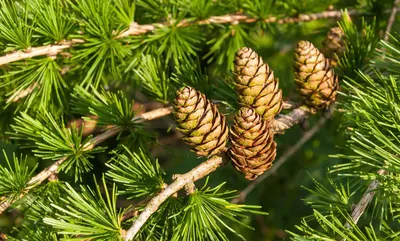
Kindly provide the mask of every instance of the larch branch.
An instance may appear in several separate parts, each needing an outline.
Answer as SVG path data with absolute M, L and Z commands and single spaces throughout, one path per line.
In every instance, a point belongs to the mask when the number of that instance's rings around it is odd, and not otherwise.
M 389 40 L 389 35 L 392 28 L 393 24 L 395 20 L 396 14 L 398 10 L 397 8 L 400 2 L 400 0 L 395 0 L 393 4 L 393 7 L 390 15 L 388 21 L 384 37 L 384 40 L 387 41 Z
M 373 180 L 370 184 L 362 197 L 355 207 L 354 207 L 352 211 L 351 218 L 354 224 L 357 224 L 358 221 L 365 211 L 368 206 L 371 202 L 372 201 L 375 194 L 375 191 L 379 185 L 379 181 L 377 180 Z M 379 175 L 383 175 L 387 172 L 386 171 L 382 169 L 377 172 Z M 344 226 L 347 228 L 351 228 L 351 224 L 347 221 Z
M 27 96 L 31 93 L 38 87 L 38 83 L 36 82 L 35 82 L 29 86 L 25 89 L 19 90 L 14 93 L 11 97 L 7 98 L 6 103 L 15 102 L 16 102 L 23 98 Z
M 297 108 L 301 105 L 301 103 L 290 101 L 283 101 L 282 108 L 284 109 L 291 110 Z
M 41 183 L 47 179 L 52 175 L 57 172 L 59 166 L 68 158 L 65 157 L 58 160 L 48 167 L 29 180 L 27 184 L 28 187 L 25 189 L 25 193 L 22 193 L 19 198 L 21 198 L 31 189 L 37 185 Z M 107 139 L 117 134 L 123 130 L 116 126 L 111 126 L 109 129 L 91 139 L 83 148 L 83 150 L 90 150 Z M 172 112 L 172 107 L 166 107 L 144 113 L 137 117 L 135 117 L 134 121 L 139 122 L 149 121 L 168 115 Z M 7 197 L 2 197 L 0 200 L 5 200 L 0 203 L 0 214 L 13 204 L 18 199 L 11 200 L 7 200 Z
M 307 118 L 316 111 L 313 109 L 303 105 L 293 110 L 288 114 L 287 115 L 283 115 L 274 120 L 271 127 L 275 133 L 283 133 L 284 131 L 301 122 Z
M 38 47 L 33 47 L 26 50 L 22 50 L 16 51 L 13 52 L 0 57 L 0 66 L 9 63 L 38 56 L 49 55 L 53 56 L 57 54 L 65 49 L 72 47 L 72 45 L 80 43 L 84 43 L 85 41 L 81 39 L 74 39 L 72 40 L 67 40 L 63 41 L 58 44 L 42 46 Z
M 204 20 L 192 21 L 185 19 L 176 24 L 179 27 L 187 27 L 195 25 L 222 24 L 252 23 L 258 21 L 262 21 L 266 23 L 274 23 L 281 24 L 307 22 L 322 19 L 330 19 L 328 18 L 339 19 L 342 15 L 342 11 L 338 10 L 333 10 L 316 13 L 306 14 L 301 14 L 296 17 L 277 18 L 272 16 L 265 19 L 260 19 L 241 14 L 231 14 L 219 16 L 213 16 Z M 73 45 L 85 43 L 85 40 L 81 39 L 75 39 L 71 40 L 66 40 L 62 41 L 58 44 L 36 47 L 32 47 L 26 50 L 18 51 L 13 52 L 0 57 L 0 66 L 6 64 L 13 62 L 38 56 L 49 55 L 54 56 L 65 49 L 71 48 Z M 148 24 L 141 25 L 135 22 L 131 22 L 129 28 L 121 32 L 116 38 L 123 38 L 128 36 L 143 35 L 152 32 L 158 28 L 161 28 L 169 26 L 174 23 L 169 22 Z M 364 13 L 354 9 L 348 10 L 349 15 L 360 15 Z
M 178 176 L 173 183 L 169 185 L 158 195 L 153 198 L 147 205 L 143 211 L 139 216 L 134 222 L 130 228 L 126 233 L 125 240 L 128 241 L 132 240 L 153 213 L 155 213 L 161 204 L 165 201 L 171 196 L 183 188 L 188 184 L 200 179 L 206 176 L 218 168 L 223 162 L 222 157 L 218 156 L 215 156 L 210 159 L 202 163 L 198 166 L 194 168 L 190 171 L 184 174 Z
M 159 194 L 150 201 L 145 208 L 126 233 L 125 241 L 131 241 L 137 234 L 152 214 L 156 212 L 160 205 L 170 196 L 177 192 L 181 189 L 188 185 L 192 185 L 192 183 L 206 176 L 216 170 L 223 162 L 223 158 L 219 156 L 215 156 L 210 159 L 202 163 L 187 173 L 179 175 L 175 175 L 176 179 Z M 312 112 L 309 108 L 302 106 L 295 109 L 288 114 L 280 117 L 274 120 L 273 125 L 274 131 L 280 133 L 286 130 L 308 117 Z

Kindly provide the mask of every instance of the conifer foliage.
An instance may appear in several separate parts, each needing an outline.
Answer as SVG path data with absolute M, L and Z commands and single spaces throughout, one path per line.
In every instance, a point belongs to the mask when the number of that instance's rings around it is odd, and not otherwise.
M 265 219 L 291 207 L 273 209 L 255 194 L 248 202 L 256 205 L 237 204 L 238 191 L 245 185 L 254 188 L 277 169 L 316 132 L 311 129 L 300 133 L 296 127 L 318 118 L 323 119 L 332 112 L 340 133 L 342 152 L 329 152 L 336 163 L 326 170 L 327 164 L 318 166 L 319 173 L 328 175 L 322 182 L 310 177 L 315 188 L 305 188 L 311 193 L 306 201 L 314 212 L 302 220 L 297 217 L 294 225 L 275 228 L 285 230 L 283 237 L 298 240 L 392 240 L 398 239 L 399 184 L 399 135 L 400 131 L 398 78 L 400 57 L 399 37 L 395 32 L 396 1 L 349 1 L 237 0 L 233 1 L 193 0 L 0 0 L 0 145 L 3 154 L 0 158 L 0 240 L 40 240 L 155 241 L 258 240 Z M 388 41 L 380 41 L 383 26 L 393 33 Z M 268 200 L 278 199 L 278 195 L 268 190 Z M 249 193 L 246 188 L 239 194 L 243 202 Z M 289 139 L 299 141 L 290 148 Z M 286 175 L 285 180 L 294 180 L 294 175 Z

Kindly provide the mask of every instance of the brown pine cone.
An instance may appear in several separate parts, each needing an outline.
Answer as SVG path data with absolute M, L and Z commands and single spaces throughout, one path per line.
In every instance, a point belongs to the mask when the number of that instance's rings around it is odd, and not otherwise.
M 276 143 L 273 139 L 274 135 L 268 126 L 270 122 L 263 120 L 260 115 L 256 113 L 254 109 L 245 107 L 242 107 L 236 115 L 234 119 L 234 123 L 230 131 L 230 136 L 231 146 L 229 150 L 229 155 L 231 158 L 233 166 L 240 172 L 244 174 L 246 179 L 252 180 L 263 173 L 271 167 L 272 163 L 276 156 Z
M 297 85 L 297 88 L 300 94 L 304 99 L 307 105 L 314 108 L 319 109 L 328 107 L 330 104 L 336 100 L 337 91 L 339 88 L 338 78 L 330 66 L 328 61 L 320 51 L 311 43 L 307 41 L 300 41 L 297 45 L 294 55 L 294 79 Z
M 235 66 L 234 73 L 236 77 L 235 80 L 235 89 L 238 94 L 238 101 L 241 106 L 251 107 L 255 109 L 257 113 L 261 115 L 263 119 L 270 120 L 282 110 L 282 92 L 279 88 L 279 80 L 274 78 L 273 71 L 269 68 L 268 64 L 264 64 L 262 58 L 254 51 L 246 46 L 236 53 L 234 65 Z
M 322 43 L 323 47 L 322 46 L 321 51 L 327 59 L 328 58 L 329 58 L 331 67 L 332 66 L 336 66 L 339 58 L 342 56 L 346 48 L 345 36 L 344 33 L 340 27 L 334 27 L 330 29 Z
M 184 135 L 184 141 L 193 148 L 197 155 L 202 156 L 210 156 L 218 154 L 225 149 L 228 136 L 228 129 L 224 115 L 220 114 L 215 104 L 211 103 L 205 96 L 205 95 L 191 87 L 184 87 L 177 91 L 175 100 L 173 104 L 174 111 L 173 112 L 175 119 L 178 124 L 178 128 Z

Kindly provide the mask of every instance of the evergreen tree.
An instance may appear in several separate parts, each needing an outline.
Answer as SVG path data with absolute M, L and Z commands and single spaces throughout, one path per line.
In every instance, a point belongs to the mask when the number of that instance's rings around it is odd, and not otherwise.
M 268 226 L 279 230 L 262 240 L 399 240 L 399 172 L 400 94 L 398 85 L 400 50 L 396 13 L 399 2 L 386 0 L 328 1 L 220 0 L 0 0 L 0 130 L 2 154 L 0 161 L 0 240 L 261 240 L 265 219 L 281 214 L 289 215 L 290 222 Z M 280 203 L 282 188 L 269 189 L 280 181 L 263 182 L 288 160 L 293 163 L 280 169 L 280 178 L 297 187 L 313 182 L 294 196 L 288 186 L 284 188 L 299 206 L 303 197 L 311 209 Z M 313 153 L 296 164 L 295 152 L 307 153 L 305 143 L 326 125 L 328 130 L 316 138 L 329 151 L 321 154 Z M 312 175 L 304 177 L 307 170 Z

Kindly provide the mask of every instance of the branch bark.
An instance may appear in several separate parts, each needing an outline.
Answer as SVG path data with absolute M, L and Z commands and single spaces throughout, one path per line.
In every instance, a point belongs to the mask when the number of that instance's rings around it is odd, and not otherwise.
M 56 173 L 59 167 L 68 157 L 65 157 L 58 160 L 50 166 L 45 169 L 28 181 L 27 186 L 28 186 L 25 190 L 25 192 L 20 194 L 19 198 L 20 199 L 34 187 L 44 181 L 52 175 Z M 101 134 L 100 134 L 91 139 L 83 148 L 83 150 L 90 150 L 107 139 L 117 134 L 123 130 L 117 126 L 113 126 Z M 162 108 L 151 111 L 144 113 L 137 117 L 135 117 L 135 121 L 143 122 L 156 119 L 167 115 L 172 112 L 172 107 L 165 107 L 167 108 Z M 5 197 L 1 197 L 0 200 L 4 200 L 0 205 L 0 214 L 3 212 L 15 202 L 19 199 L 17 199 L 9 200 Z
M 215 156 L 210 159 L 202 163 L 187 173 L 178 176 L 173 183 L 169 185 L 158 195 L 153 198 L 147 205 L 143 211 L 135 221 L 128 231 L 126 233 L 125 240 L 132 240 L 151 215 L 156 212 L 160 205 L 169 197 L 183 188 L 188 184 L 200 179 L 206 176 L 217 169 L 223 162 L 222 157 L 218 156 Z
M 398 10 L 397 8 L 398 4 L 399 6 L 400 0 L 395 0 L 393 4 L 393 7 L 390 15 L 388 21 L 387 26 L 384 37 L 384 40 L 387 41 L 389 40 L 389 35 L 392 28 L 393 24 L 395 20 L 396 14 Z
M 283 115 L 274 120 L 271 127 L 275 133 L 279 133 L 280 134 L 284 133 L 284 131 L 299 123 L 309 117 L 311 114 L 315 113 L 315 110 L 306 106 L 301 106 L 293 110 L 288 114 L 287 115 Z
M 362 197 L 355 207 L 353 209 L 351 216 L 351 218 L 354 224 L 357 224 L 358 221 L 365 211 L 367 207 L 373 199 L 375 192 L 374 190 L 379 186 L 379 181 L 377 180 L 373 180 L 370 184 Z M 383 175 L 387 172 L 386 171 L 382 169 L 377 172 L 379 175 Z M 344 226 L 347 228 L 351 228 L 351 224 L 347 221 Z
M 231 14 L 220 16 L 213 16 L 207 19 L 198 21 L 192 21 L 185 19 L 176 24 L 179 27 L 187 27 L 195 25 L 222 24 L 252 23 L 258 21 L 263 21 L 266 23 L 272 23 L 283 24 L 290 23 L 307 22 L 322 19 L 330 19 L 328 18 L 338 19 L 342 16 L 342 12 L 339 10 L 333 10 L 316 13 L 306 14 L 301 14 L 297 17 L 288 17 L 280 19 L 272 16 L 265 19 L 260 19 L 254 18 L 241 14 Z M 81 39 L 74 39 L 70 40 L 65 40 L 60 42 L 59 44 L 36 47 L 32 47 L 26 50 L 18 51 L 13 52 L 0 57 L 0 66 L 6 64 L 13 62 L 38 56 L 49 55 L 54 56 L 65 49 L 71 48 L 73 45 L 85 43 L 85 40 Z M 147 24 L 141 25 L 135 22 L 132 22 L 129 28 L 119 34 L 116 38 L 123 38 L 129 36 L 141 35 L 149 33 L 157 29 L 169 26 L 174 24 L 170 22 Z M 360 15 L 363 13 L 354 9 L 348 10 L 349 15 Z
M 148 204 L 126 233 L 125 241 L 129 241 L 133 239 L 153 213 L 155 213 L 159 207 L 167 198 L 186 186 L 206 176 L 216 170 L 223 162 L 222 156 L 215 156 L 210 159 L 202 163 L 187 173 L 179 175 L 176 175 L 176 180 L 169 185 L 158 195 L 153 198 Z M 309 108 L 302 106 L 296 109 L 295 109 L 288 114 L 275 119 L 272 125 L 275 132 L 281 133 L 308 117 L 313 112 Z
M 85 41 L 81 39 L 74 39 L 72 40 L 65 40 L 61 42 L 58 44 L 41 46 L 39 47 L 33 47 L 29 49 L 25 50 L 21 50 L 10 53 L 0 57 L 0 66 L 9 63 L 17 61 L 34 57 L 39 56 L 48 55 L 53 56 L 57 54 L 65 49 L 72 47 L 72 45 L 80 43 L 84 43 Z
M 282 109 L 291 110 L 297 108 L 302 104 L 298 102 L 288 101 L 283 101 Z
M 34 83 L 25 89 L 17 91 L 10 97 L 6 99 L 6 103 L 15 102 L 16 102 L 25 97 L 31 93 L 38 87 L 38 83 L 36 82 L 34 82 Z

